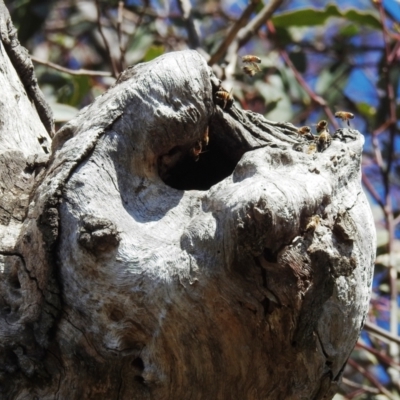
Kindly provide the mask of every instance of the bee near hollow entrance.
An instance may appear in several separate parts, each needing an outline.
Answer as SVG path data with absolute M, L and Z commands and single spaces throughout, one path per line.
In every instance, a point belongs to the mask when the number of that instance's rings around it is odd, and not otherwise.
M 158 169 L 161 179 L 170 187 L 180 190 L 207 190 L 212 186 L 229 176 L 233 171 L 240 159 L 242 153 L 238 154 L 229 151 L 229 147 L 223 141 L 223 137 L 218 135 L 217 129 L 210 126 L 208 131 L 208 135 L 201 141 L 194 141 L 191 145 L 186 148 L 174 147 L 166 154 L 159 157 L 158 162 Z M 177 156 L 174 162 L 168 165 L 167 162 Z

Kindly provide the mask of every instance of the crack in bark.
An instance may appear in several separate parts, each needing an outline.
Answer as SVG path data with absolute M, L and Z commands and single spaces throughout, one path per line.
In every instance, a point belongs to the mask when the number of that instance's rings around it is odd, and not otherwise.
M 120 193 L 120 191 L 116 184 L 114 180 L 114 178 L 104 166 L 105 165 L 99 166 L 95 160 L 91 160 L 98 168 L 104 170 L 108 175 L 109 176 L 112 183 L 117 192 Z
M 117 390 L 117 400 L 119 400 L 121 395 L 121 392 L 123 384 L 123 376 L 122 372 L 123 368 L 123 364 L 122 363 L 119 371 L 120 378 L 120 382 Z
M 85 339 L 87 343 L 91 348 L 95 350 L 95 351 L 98 355 L 100 357 L 105 361 L 107 361 L 108 360 L 101 355 L 101 354 L 93 344 L 89 341 L 84 332 L 70 321 L 68 313 L 64 310 L 63 312 L 65 315 L 65 320 L 73 327 L 82 334 L 82 335 Z

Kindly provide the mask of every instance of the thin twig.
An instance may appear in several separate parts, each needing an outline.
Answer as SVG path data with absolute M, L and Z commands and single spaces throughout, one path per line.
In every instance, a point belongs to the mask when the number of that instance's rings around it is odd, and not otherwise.
M 133 41 L 143 21 L 144 16 L 146 15 L 151 16 L 157 18 L 163 18 L 156 13 L 153 15 L 154 14 L 150 14 L 147 12 L 152 10 L 150 9 L 149 8 L 149 0 L 144 0 L 144 2 L 145 6 L 138 11 L 138 19 L 136 23 L 135 22 L 135 27 L 134 31 L 130 36 L 125 47 L 128 48 L 128 47 Z
M 303 77 L 294 65 L 290 59 L 289 55 L 285 49 L 279 48 L 279 53 L 282 58 L 287 66 L 291 69 L 297 81 L 309 96 L 314 103 L 322 107 L 328 118 L 336 130 L 340 127 L 328 105 L 324 99 L 313 91 L 307 83 Z M 271 33 L 275 38 L 276 32 L 274 26 L 270 20 L 268 23 L 268 27 Z
M 105 36 L 101 22 L 101 9 L 100 5 L 99 0 L 95 0 L 95 2 L 97 10 L 97 23 L 99 32 L 103 40 L 104 45 L 111 64 L 112 70 L 113 71 L 112 76 L 117 77 L 121 71 L 118 71 L 117 67 L 111 53 L 110 49 L 109 44 Z
M 385 53 L 383 73 L 386 83 L 386 88 L 387 100 L 389 103 L 389 119 L 391 123 L 389 126 L 389 133 L 388 158 L 383 176 L 383 181 L 385 193 L 385 200 L 386 222 L 389 235 L 388 247 L 389 261 L 390 302 L 390 329 L 392 334 L 397 334 L 398 328 L 397 303 L 398 299 L 397 282 L 397 271 L 393 263 L 394 226 L 393 221 L 393 212 L 392 201 L 390 193 L 390 175 L 393 162 L 394 150 L 394 145 L 396 130 L 396 102 L 394 88 L 391 82 L 390 75 L 390 39 L 385 22 L 385 14 L 381 0 L 375 2 L 379 11 L 385 49 Z M 392 350 L 392 356 L 399 356 L 399 348 L 391 346 Z
M 188 35 L 188 44 L 191 49 L 196 49 L 200 47 L 200 42 L 196 28 L 193 20 L 192 9 L 191 5 L 190 0 L 178 0 L 178 5 L 181 12 L 182 16 Z
M 383 329 L 372 323 L 368 321 L 366 323 L 365 321 L 364 329 L 369 332 L 375 335 L 383 337 L 392 342 L 396 343 L 400 346 L 400 337 L 396 335 L 391 334 L 389 331 Z
M 400 213 L 395 219 L 394 217 L 393 224 L 395 226 L 400 223 Z
M 397 39 L 398 41 L 396 42 L 394 47 L 390 54 L 388 61 L 390 65 L 393 64 L 394 61 L 397 61 L 398 57 L 399 57 L 400 43 L 399 39 Z
M 71 75 L 82 76 L 90 76 L 109 77 L 113 75 L 109 72 L 103 71 L 97 71 L 82 69 L 74 70 L 64 67 L 61 66 L 52 62 L 39 59 L 34 56 L 30 55 L 30 57 L 34 62 L 51 68 Z
M 244 29 L 240 31 L 238 35 L 239 47 L 240 47 L 247 43 L 257 32 L 272 16 L 273 14 L 279 7 L 283 2 L 283 0 L 271 0 Z
M 386 121 L 376 129 L 373 131 L 373 135 L 376 136 L 377 136 L 386 130 L 392 123 L 389 119 L 388 121 Z
M 362 182 L 368 191 L 372 196 L 374 199 L 380 206 L 383 210 L 385 208 L 384 204 L 381 199 L 379 195 L 370 181 L 368 177 L 364 174 L 362 174 Z
M 372 375 L 369 371 L 352 359 L 351 358 L 348 360 L 348 364 L 355 369 L 371 382 L 381 393 L 386 395 L 390 400 L 396 400 L 396 398 Z
M 392 359 L 386 355 L 375 349 L 359 341 L 358 341 L 356 345 L 356 348 L 361 348 L 369 352 L 374 355 L 378 358 L 386 365 L 395 369 L 400 370 L 400 364 L 397 363 Z
M 380 170 L 381 175 L 383 176 L 385 172 L 384 164 L 381 150 L 379 144 L 377 136 L 373 133 L 372 136 L 372 144 L 376 162 Z
M 239 31 L 248 21 L 254 11 L 260 0 L 252 0 L 240 17 L 233 25 L 229 31 L 224 41 L 220 45 L 216 51 L 211 57 L 208 63 L 210 66 L 214 64 L 223 56 L 230 45 L 235 39 Z
M 279 49 L 279 52 L 286 65 L 291 69 L 296 79 L 300 85 L 310 97 L 312 101 L 323 108 L 331 122 L 335 126 L 335 130 L 336 129 L 340 128 L 333 114 L 327 105 L 326 101 L 320 96 L 315 93 L 310 87 L 296 68 L 292 62 L 287 52 L 283 49 Z
M 342 383 L 346 385 L 347 386 L 357 389 L 360 389 L 364 391 L 369 393 L 378 394 L 380 393 L 379 389 L 370 386 L 359 384 L 348 379 L 344 377 L 342 379 Z
M 120 54 L 120 69 L 121 71 L 125 69 L 125 57 L 126 47 L 124 47 L 122 42 L 123 34 L 122 34 L 124 7 L 124 3 L 123 1 L 119 1 L 118 6 L 117 28 L 118 39 Z

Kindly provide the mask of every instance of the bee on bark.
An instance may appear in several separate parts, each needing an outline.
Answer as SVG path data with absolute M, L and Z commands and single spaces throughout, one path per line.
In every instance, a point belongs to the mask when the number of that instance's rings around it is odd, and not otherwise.
M 319 225 L 320 223 L 320 217 L 319 215 L 315 215 L 310 218 L 308 223 L 306 227 L 306 231 L 310 231 L 314 232 Z
M 303 126 L 299 128 L 298 128 L 297 132 L 300 136 L 305 137 L 310 140 L 314 140 L 315 139 L 313 134 L 311 132 L 311 128 L 308 126 Z
M 190 153 L 193 159 L 197 162 L 199 159 L 199 157 L 202 152 L 202 143 L 201 141 L 197 141 L 194 146 L 190 149 Z
M 316 125 L 316 129 L 317 133 L 321 133 L 323 130 L 327 129 L 328 125 L 328 122 L 326 120 L 323 120 L 319 121 Z
M 209 140 L 209 128 L 208 125 L 203 135 L 203 137 L 202 141 L 205 146 L 208 146 Z
M 313 144 L 310 144 L 308 148 L 306 153 L 309 154 L 313 154 L 317 151 L 317 147 L 316 143 L 311 143 Z
M 340 118 L 343 122 L 347 122 L 347 125 L 350 126 L 349 120 L 354 118 L 354 114 L 353 114 L 349 112 L 343 111 L 339 111 L 335 113 L 335 117 L 338 118 Z
M 232 105 L 234 100 L 231 94 L 232 90 L 229 92 L 221 88 L 221 90 L 217 91 L 215 95 L 216 99 L 220 102 L 223 102 L 223 109 L 229 109 Z
M 320 133 L 317 140 L 318 142 L 318 147 L 320 151 L 324 151 L 331 143 L 332 139 L 327 128 L 324 128 Z

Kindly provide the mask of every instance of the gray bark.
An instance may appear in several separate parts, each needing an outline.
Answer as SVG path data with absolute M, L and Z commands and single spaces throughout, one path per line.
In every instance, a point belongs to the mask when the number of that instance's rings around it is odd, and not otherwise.
M 328 149 L 308 155 L 309 142 L 298 137 L 294 125 L 269 121 L 254 113 L 222 105 L 214 95 L 221 87 L 202 57 L 195 51 L 174 52 L 126 70 L 113 87 L 82 111 L 55 135 L 46 165 L 42 138 L 50 140 L 8 59 L 7 52 L 0 48 L 0 85 L 4 87 L 0 126 L 2 190 L 1 207 L 0 365 L 2 398 L 19 399 L 217 399 L 331 399 L 336 391 L 345 364 L 358 337 L 367 313 L 374 256 L 375 236 L 372 215 L 360 185 L 360 168 L 363 137 L 353 129 L 339 130 Z M 204 151 L 197 162 L 191 153 L 202 140 Z M 208 129 L 209 143 L 205 148 L 204 139 Z M 320 223 L 309 223 L 318 214 Z

